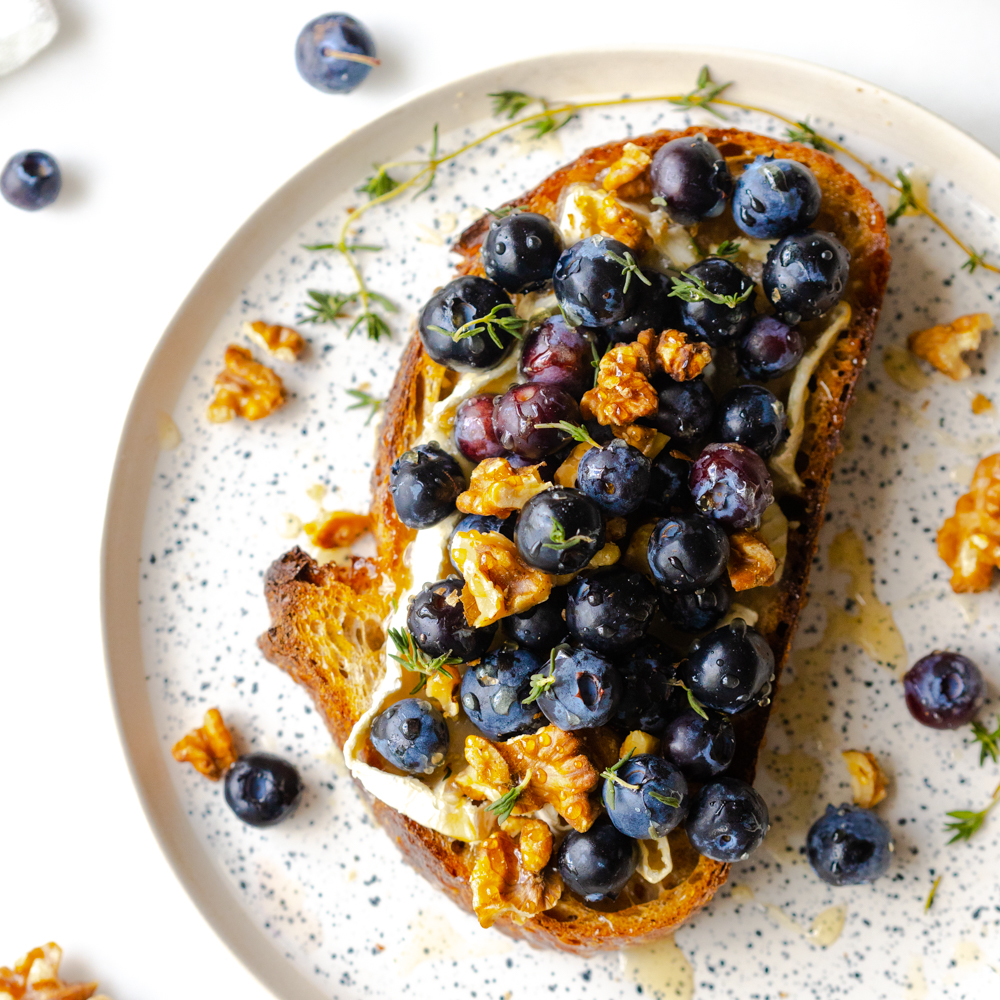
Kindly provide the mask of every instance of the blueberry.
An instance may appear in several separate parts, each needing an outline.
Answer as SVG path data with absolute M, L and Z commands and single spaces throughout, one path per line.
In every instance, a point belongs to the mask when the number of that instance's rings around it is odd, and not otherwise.
M 741 371 L 748 377 L 765 381 L 775 378 L 795 368 L 803 356 L 804 348 L 802 337 L 798 330 L 771 316 L 760 316 L 755 319 L 750 328 L 737 345 L 736 354 Z
M 568 627 L 566 623 L 566 588 L 558 587 L 552 590 L 548 599 L 523 612 L 511 615 L 503 619 L 504 631 L 511 639 L 526 648 L 547 654 L 552 648 L 564 642 L 568 634 Z
M 605 777 L 602 793 L 602 799 L 614 826 L 622 833 L 635 839 L 657 839 L 666 835 L 683 821 L 688 811 L 688 793 L 687 782 L 678 768 L 660 756 L 643 754 L 629 758 L 616 768 L 613 778 Z
M 650 174 L 654 195 L 663 200 L 665 208 L 672 221 L 684 226 L 690 226 L 703 219 L 718 216 L 723 211 L 726 199 L 733 189 L 733 181 L 723 156 L 702 134 L 686 136 L 668 142 L 654 154 L 650 168 Z
M 623 681 L 623 689 L 614 721 L 617 728 L 630 732 L 638 730 L 655 735 L 660 733 L 673 713 L 678 688 L 672 684 L 676 676 L 675 658 L 663 643 L 646 637 L 619 666 Z
M 687 709 L 668 722 L 663 733 L 661 751 L 664 757 L 672 761 L 689 780 L 703 782 L 723 772 L 732 762 L 736 747 L 735 733 L 731 721 L 725 716 L 711 715 L 707 720 L 691 709 Z
M 557 313 L 545 319 L 524 337 L 519 363 L 519 373 L 524 381 L 557 386 L 576 398 L 592 387 L 594 380 L 594 356 L 599 354 L 604 337 L 597 330 L 569 326 L 561 314 Z
M 716 400 L 707 384 L 701 379 L 678 382 L 668 377 L 658 384 L 658 411 L 653 420 L 656 427 L 671 438 L 671 447 L 692 451 L 698 448 L 710 432 L 715 418 Z
M 682 632 L 695 633 L 714 628 L 729 612 L 734 594 L 732 586 L 726 575 L 721 575 L 716 581 L 701 589 L 687 592 L 660 590 L 659 595 L 660 606 L 667 621 Z
M 503 740 L 519 735 L 535 732 L 547 722 L 536 704 L 523 704 L 531 692 L 531 675 L 542 673 L 545 662 L 540 656 L 526 649 L 512 650 L 500 649 L 486 656 L 481 663 L 466 670 L 462 679 L 460 698 L 463 709 L 474 725 L 491 740 Z
M 809 862 L 816 874 L 826 883 L 834 886 L 855 885 L 873 881 L 886 873 L 889 867 L 893 845 L 888 826 L 873 811 L 845 803 L 838 808 L 830 804 L 823 815 L 814 822 L 807 835 L 806 846 Z
M 599 506 L 575 488 L 557 487 L 536 495 L 527 501 L 518 518 L 515 538 L 519 554 L 531 566 L 553 574 L 566 574 L 582 569 L 604 545 L 605 531 L 603 515 Z
M 548 670 L 543 671 L 543 677 L 554 679 L 538 697 L 537 704 L 549 721 L 566 731 L 602 726 L 612 718 L 620 697 L 622 685 L 621 676 L 609 659 L 589 649 L 561 646 L 554 649 Z
M 657 583 L 667 591 L 690 592 L 707 588 L 726 570 L 729 553 L 728 537 L 719 525 L 698 513 L 673 514 L 657 522 L 649 539 L 647 553 L 650 569 Z
M 780 319 L 791 325 L 821 316 L 836 304 L 845 292 L 849 273 L 850 253 L 832 234 L 820 231 L 808 230 L 784 238 L 769 251 L 762 275 L 764 294 L 773 305 Z
M 641 574 L 617 569 L 593 576 L 577 577 L 567 587 L 566 623 L 572 640 L 602 653 L 623 652 L 639 643 L 646 633 L 656 609 L 656 597 L 652 587 Z
M 754 310 L 753 280 L 734 263 L 723 258 L 711 257 L 691 266 L 684 273 L 700 279 L 709 293 L 718 296 L 747 296 L 733 305 L 704 298 L 693 301 L 682 301 L 680 307 L 680 328 L 697 339 L 718 347 L 728 344 L 744 334 L 750 326 Z
M 465 478 L 457 462 L 434 442 L 419 445 L 401 455 L 391 466 L 389 477 L 389 488 L 393 498 L 397 515 L 407 527 L 418 529 L 428 528 L 440 522 L 454 511 L 457 496 L 467 488 Z
M 431 702 L 421 698 L 410 697 L 395 703 L 377 715 L 371 724 L 370 739 L 377 752 L 389 763 L 410 774 L 431 774 L 443 763 L 449 747 L 449 731 L 442 714 Z
M 513 540 L 516 523 L 516 518 L 512 516 L 504 519 L 491 515 L 484 515 L 470 514 L 462 517 L 455 526 L 450 535 L 448 543 L 449 560 L 454 569 L 461 574 L 462 570 L 455 562 L 452 552 L 452 544 L 456 535 L 460 532 L 476 531 L 482 534 L 486 534 L 494 532 Z
M 435 658 L 445 655 L 456 657 L 466 663 L 480 658 L 486 653 L 498 629 L 498 622 L 478 629 L 468 624 L 461 598 L 464 581 L 460 578 L 449 578 L 432 584 L 415 595 L 410 603 L 407 614 L 407 627 L 417 646 L 430 657 Z
M 651 463 L 649 488 L 642 508 L 661 514 L 669 513 L 675 507 L 690 506 L 691 500 L 688 484 L 690 474 L 691 462 L 681 456 L 680 452 L 670 452 L 663 450 Z
M 572 324 L 593 327 L 603 327 L 622 321 L 630 314 L 636 294 L 636 285 L 643 283 L 634 275 L 629 273 L 615 257 L 624 260 L 634 259 L 630 249 L 619 241 L 598 235 L 580 241 L 562 253 L 552 276 L 554 291 L 563 313 Z
M 740 618 L 726 625 L 719 627 L 695 642 L 687 658 L 678 665 L 678 675 L 697 700 L 706 707 L 728 714 L 734 714 L 752 707 L 769 693 L 775 670 L 774 655 L 764 637 Z
M 983 703 L 985 692 L 983 676 L 976 664 L 963 655 L 952 652 L 937 651 L 921 658 L 903 677 L 906 704 L 912 716 L 923 725 L 939 729 L 954 729 L 971 721 Z
M 419 323 L 420 336 L 426 351 L 433 360 L 449 368 L 462 372 L 494 368 L 509 352 L 515 338 L 494 323 L 492 327 L 496 340 L 481 325 L 473 335 L 454 340 L 453 335 L 474 320 L 481 319 L 491 314 L 501 318 L 513 315 L 513 307 L 507 294 L 499 285 L 484 278 L 473 276 L 462 276 L 452 281 L 433 295 L 421 312 Z
M 637 449 L 621 439 L 616 438 L 607 445 L 586 451 L 578 465 L 576 485 L 581 492 L 592 499 L 611 515 L 624 516 L 637 510 L 646 497 L 650 486 L 651 470 L 650 460 Z
M 0 177 L 0 192 L 11 205 L 29 211 L 33 211 L 46 207 L 55 201 L 61 189 L 61 171 L 56 161 L 50 154 L 40 151 L 22 151 L 13 156 L 6 164 Z
M 730 863 L 744 860 L 760 846 L 769 827 L 768 808 L 761 796 L 747 783 L 736 778 L 724 777 L 702 787 L 691 803 L 686 829 L 691 844 L 701 855 L 720 862 Z
M 679 328 L 679 300 L 670 296 L 673 286 L 670 276 L 644 267 L 643 273 L 649 282 L 648 286 L 634 277 L 631 283 L 635 290 L 635 296 L 631 311 L 625 319 L 604 328 L 612 342 L 634 342 L 640 333 L 650 328 L 656 333 Z
M 279 822 L 291 813 L 301 798 L 303 783 L 296 768 L 281 758 L 265 752 L 255 752 L 239 757 L 225 775 L 224 792 L 227 804 L 242 821 L 256 827 L 270 826 Z
M 590 903 L 615 899 L 634 873 L 638 864 L 640 854 L 637 842 L 619 832 L 606 816 L 602 816 L 585 832 L 570 831 L 561 844 L 556 855 L 556 866 L 567 888 Z
M 733 530 L 759 527 L 762 513 L 773 501 L 773 482 L 765 464 L 755 451 L 740 444 L 721 442 L 708 445 L 694 462 L 689 482 L 691 493 L 699 509 L 706 515 Z
M 515 385 L 494 401 L 493 424 L 497 439 L 503 448 L 525 458 L 537 460 L 560 449 L 570 439 L 565 431 L 551 425 L 564 421 L 578 424 L 580 416 L 578 404 L 569 393 L 557 385 L 531 382 Z
M 822 194 L 818 181 L 809 167 L 794 160 L 758 155 L 737 180 L 732 201 L 733 217 L 740 229 L 750 236 L 759 239 L 769 239 L 782 237 L 810 226 L 819 213 Z
M 529 212 L 514 212 L 491 223 L 481 250 L 483 266 L 487 276 L 509 292 L 522 292 L 537 288 L 550 279 L 563 248 L 563 240 L 559 230 L 545 215 Z
M 331 13 L 314 18 L 301 31 L 296 42 L 295 54 L 298 71 L 304 80 L 317 89 L 327 93 L 347 93 L 355 89 L 367 76 L 373 65 L 377 65 L 374 42 L 366 28 L 354 18 L 342 13 Z
M 716 424 L 716 440 L 723 442 L 734 442 L 751 449 L 764 459 L 770 456 L 784 437 L 786 431 L 784 406 L 773 394 L 763 387 L 755 385 L 744 385 L 732 389 L 720 400 Z

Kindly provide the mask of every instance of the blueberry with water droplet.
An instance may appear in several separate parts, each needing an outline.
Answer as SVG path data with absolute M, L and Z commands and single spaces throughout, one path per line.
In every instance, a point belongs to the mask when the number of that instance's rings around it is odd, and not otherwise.
M 811 225 L 819 213 L 822 194 L 818 181 L 809 167 L 794 160 L 776 159 L 771 156 L 759 155 L 745 169 L 736 183 L 732 201 L 733 217 L 740 229 L 755 239 L 769 239 L 782 237 Z
M 779 318 L 791 325 L 821 316 L 835 305 L 845 294 L 849 273 L 850 253 L 833 234 L 815 230 L 808 230 L 784 238 L 769 251 L 762 276 L 765 295 L 774 308 Z
M 833 886 L 856 885 L 874 881 L 888 870 L 893 846 L 889 828 L 873 811 L 845 803 L 838 808 L 830 804 L 823 815 L 810 827 L 806 842 L 807 855 L 812 868 L 823 881 Z

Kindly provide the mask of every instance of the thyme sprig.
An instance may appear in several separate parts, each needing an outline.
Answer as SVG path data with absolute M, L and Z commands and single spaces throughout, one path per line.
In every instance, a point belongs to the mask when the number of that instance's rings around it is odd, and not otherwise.
M 532 116 L 533 120 L 525 122 L 523 126 L 537 138 L 562 128 L 577 116 L 575 109 L 571 106 L 560 110 L 559 114 L 553 113 L 547 100 L 543 98 L 530 95 L 522 91 L 506 90 L 488 94 L 493 100 L 493 117 L 505 117 L 509 122 L 526 108 L 535 103 L 539 104 L 543 110 L 539 114 Z
M 989 757 L 995 764 L 1000 756 L 1000 716 L 998 716 L 996 729 L 991 731 L 978 721 L 973 721 L 971 725 L 973 733 L 972 742 L 980 743 L 980 766 L 984 765 Z
M 565 534 L 565 528 L 559 520 L 553 517 L 549 542 L 542 543 L 542 547 L 559 551 L 563 551 L 573 547 L 583 542 L 593 542 L 593 536 L 578 534 L 567 538 Z
M 687 273 L 672 278 L 673 286 L 667 297 L 677 297 L 686 302 L 708 301 L 715 304 L 724 305 L 732 309 L 748 299 L 754 293 L 754 287 L 751 283 L 743 292 L 724 295 L 712 292 L 698 275 Z
M 948 811 L 947 816 L 952 817 L 953 821 L 945 824 L 945 832 L 953 833 L 948 845 L 962 840 L 968 841 L 981 828 L 989 813 L 1000 800 L 1000 784 L 994 791 L 990 802 L 980 811 L 962 810 Z
M 625 279 L 623 293 L 627 293 L 633 274 L 645 285 L 651 286 L 651 281 L 641 270 L 630 252 L 626 251 L 623 255 L 619 255 L 607 249 L 606 254 L 608 258 L 622 266 L 622 274 Z
M 459 665 L 463 660 L 451 655 L 451 651 L 435 658 L 430 657 L 416 645 L 412 635 L 409 631 L 390 627 L 388 634 L 399 653 L 388 653 L 390 657 L 398 661 L 404 668 L 421 676 L 420 681 L 409 694 L 415 694 L 425 686 L 429 678 L 437 673 L 450 678 L 452 674 L 446 668 L 451 665 Z
M 500 219 L 513 215 L 524 213 L 527 210 L 518 205 L 506 205 L 496 209 L 486 209 L 488 214 Z
M 558 429 L 564 431 L 575 441 L 589 445 L 595 448 L 601 447 L 595 439 L 590 435 L 585 426 L 577 425 L 565 420 L 562 420 L 554 423 L 536 424 L 536 428 L 541 429 Z
M 670 807 L 675 808 L 679 807 L 682 801 L 676 796 L 665 795 L 654 790 L 649 790 L 648 795 L 652 798 Z
M 977 252 L 970 246 L 968 259 L 961 265 L 962 270 L 967 270 L 971 274 L 980 266 L 986 267 L 995 270 L 991 265 L 987 265 L 985 261 L 986 251 Z
M 594 369 L 593 387 L 596 387 L 598 382 L 601 357 L 595 341 L 591 341 L 591 345 L 592 359 L 591 364 Z
M 495 814 L 499 823 L 502 824 L 508 820 L 521 794 L 528 784 L 532 776 L 530 770 L 517 785 L 512 787 L 498 799 L 492 802 L 485 807 L 487 811 Z
M 452 333 L 439 326 L 432 325 L 427 328 L 450 337 L 456 342 L 483 333 L 487 334 L 499 348 L 504 346 L 497 328 L 520 340 L 521 331 L 528 321 L 514 315 L 514 306 L 510 303 L 499 303 L 485 316 L 468 321 Z M 506 311 L 510 315 L 503 315 Z
M 697 699 L 693 693 L 683 681 L 678 678 L 675 678 L 669 681 L 669 685 L 679 687 L 686 692 L 687 700 L 691 709 L 704 719 L 708 720 L 708 715 L 703 705 Z
M 912 186 L 912 182 L 902 169 L 897 169 L 896 174 L 899 184 L 898 190 L 899 194 L 898 204 L 886 218 L 887 225 L 895 225 L 899 218 L 903 216 L 910 207 L 920 213 L 921 208 L 916 199 Z
M 726 258 L 734 256 L 740 252 L 741 246 L 740 242 L 728 239 L 719 244 L 712 256 Z
M 809 123 L 807 117 L 806 121 L 795 122 L 794 126 L 786 129 L 786 136 L 790 141 L 811 146 L 820 151 L 829 153 L 834 151 L 829 144 Z
M 365 183 L 354 190 L 358 193 L 368 194 L 370 200 L 380 197 L 391 192 L 399 187 L 399 182 L 388 174 L 385 167 L 374 164 L 375 174 L 366 178 Z
M 523 705 L 531 704 L 537 701 L 538 697 L 549 690 L 555 684 L 556 680 L 554 673 L 554 660 L 556 652 L 559 647 L 554 647 L 550 653 L 549 666 L 549 670 L 548 674 L 537 673 L 531 675 L 530 679 L 531 683 L 531 687 L 528 696 L 521 701 Z
M 533 97 L 521 91 L 513 90 L 504 90 L 487 94 L 493 101 L 493 117 L 502 117 L 506 114 L 507 120 L 512 120 L 534 101 Z
M 384 404 L 386 400 L 374 396 L 363 390 L 359 389 L 347 389 L 346 394 L 354 398 L 357 401 L 345 408 L 348 410 L 353 410 L 366 408 L 370 408 L 370 412 L 364 424 L 368 426 L 375 415 Z
M 712 105 L 720 95 L 732 85 L 732 81 L 723 84 L 719 84 L 712 80 L 708 65 L 703 65 L 699 73 L 696 83 L 696 88 L 685 95 L 667 98 L 668 102 L 686 109 L 702 108 L 722 120 L 727 120 L 726 116 Z
M 939 875 L 933 882 L 924 906 L 924 911 L 927 912 L 931 907 L 934 901 L 935 895 L 943 876 Z
M 634 753 L 634 749 L 630 749 L 626 755 L 618 760 L 615 764 L 607 768 L 600 773 L 600 777 L 605 778 L 610 784 L 606 786 L 608 789 L 609 805 L 613 809 L 615 805 L 615 786 L 619 785 L 633 791 L 637 790 L 639 786 L 635 784 L 627 782 L 617 774 L 618 770 L 626 763 L 630 760 Z

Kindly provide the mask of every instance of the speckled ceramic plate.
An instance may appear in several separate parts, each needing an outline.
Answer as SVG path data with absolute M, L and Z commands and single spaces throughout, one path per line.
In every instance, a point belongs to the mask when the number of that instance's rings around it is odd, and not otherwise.
M 431 997 L 654 996 L 853 998 L 981 997 L 1000 993 L 1000 814 L 970 842 L 946 847 L 945 811 L 985 805 L 998 778 L 996 765 L 981 767 L 963 732 L 936 732 L 916 726 L 903 707 L 900 680 L 904 665 L 937 646 L 962 649 L 982 664 L 992 683 L 986 716 L 995 711 L 1000 674 L 998 594 L 954 598 L 933 541 L 979 457 L 997 449 L 997 410 L 974 416 L 969 403 L 976 392 L 1000 402 L 997 336 L 988 334 L 971 379 L 957 384 L 908 362 L 903 348 L 909 331 L 971 311 L 996 311 L 997 275 L 960 270 L 964 257 L 927 218 L 905 218 L 892 231 L 893 274 L 874 351 L 848 423 L 807 607 L 763 751 L 758 785 L 771 805 L 773 828 L 754 862 L 738 867 L 713 903 L 666 943 L 588 960 L 534 951 L 480 927 L 407 868 L 364 810 L 304 692 L 257 654 L 255 638 L 268 624 L 261 583 L 266 566 L 290 545 L 290 528 L 315 513 L 319 484 L 329 507 L 365 508 L 374 432 L 344 392 L 360 385 L 384 395 L 417 307 L 449 274 L 448 242 L 481 211 L 532 185 L 590 144 L 704 120 L 661 103 L 593 110 L 541 142 L 510 133 L 449 164 L 427 196 L 400 200 L 365 217 L 363 240 L 386 248 L 364 258 L 371 285 L 400 304 L 393 339 L 375 344 L 331 326 L 301 326 L 306 291 L 349 288 L 342 262 L 300 248 L 332 235 L 372 162 L 411 157 L 439 122 L 444 150 L 490 128 L 488 92 L 511 87 L 562 98 L 594 98 L 609 79 L 631 94 L 687 91 L 705 61 L 718 79 L 735 80 L 732 97 L 812 122 L 888 172 L 913 163 L 929 172 L 931 203 L 974 246 L 1000 257 L 1000 162 L 961 132 L 907 102 L 854 79 L 793 61 L 736 52 L 668 50 L 560 55 L 491 70 L 414 100 L 343 140 L 283 187 L 240 230 L 200 280 L 166 332 L 140 384 L 125 428 L 109 502 L 104 558 L 104 611 L 110 675 L 126 751 L 150 822 L 187 891 L 232 950 L 281 998 Z M 890 775 L 890 797 L 878 808 L 897 836 L 892 872 L 874 885 L 832 891 L 817 880 L 801 855 L 805 830 L 826 805 L 849 797 L 841 749 L 873 750 Z M 244 827 L 227 810 L 220 789 L 170 760 L 169 746 L 217 704 L 243 747 L 278 750 L 300 766 L 308 791 L 293 819 L 268 831 Z M 277 366 L 292 394 L 288 407 L 263 422 L 210 425 L 204 412 L 225 344 L 241 341 L 240 322 L 258 318 L 300 326 L 312 343 L 304 362 Z M 780 135 L 780 124 L 763 115 L 735 113 L 739 126 Z M 931 911 L 923 905 L 935 877 L 942 877 Z

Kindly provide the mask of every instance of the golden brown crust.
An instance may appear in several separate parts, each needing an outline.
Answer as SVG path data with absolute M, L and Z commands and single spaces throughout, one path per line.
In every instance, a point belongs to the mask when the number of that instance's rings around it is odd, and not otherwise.
M 823 190 L 823 206 L 815 227 L 834 232 L 852 253 L 847 296 L 853 319 L 823 359 L 812 384 L 824 383 L 828 392 L 811 392 L 807 408 L 807 428 L 796 466 L 806 488 L 801 495 L 780 501 L 791 523 L 785 568 L 775 601 L 756 624 L 773 648 L 779 674 L 786 659 L 804 596 L 845 415 L 869 352 L 889 272 L 888 240 L 882 208 L 856 178 L 829 157 L 813 149 L 731 129 L 690 129 L 683 132 L 662 132 L 627 140 L 650 153 L 677 136 L 701 132 L 735 163 L 762 152 L 795 159 L 812 167 Z M 581 953 L 647 942 L 670 933 L 711 898 L 725 880 L 729 866 L 696 855 L 681 830 L 670 835 L 675 870 L 660 884 L 658 897 L 644 901 L 625 892 L 615 907 L 589 907 L 568 891 L 554 908 L 519 925 L 504 917 L 495 924 L 506 933 L 537 946 Z M 342 744 L 360 707 L 297 637 L 296 617 L 315 615 L 316 588 L 334 589 L 345 584 L 328 567 L 320 568 L 296 549 L 279 560 L 268 574 L 266 590 L 274 624 L 260 642 L 264 654 L 309 688 L 337 741 Z M 373 477 L 373 513 L 380 553 L 378 570 L 399 579 L 402 554 L 413 535 L 397 521 L 387 490 L 388 466 L 419 434 L 429 393 L 433 400 L 447 375 L 425 356 L 415 334 L 406 349 L 387 405 Z M 375 815 L 412 866 L 466 910 L 473 908 L 469 882 L 473 851 L 469 846 L 427 830 L 377 800 L 371 802 Z M 621 159 L 625 140 L 590 149 L 513 203 L 555 218 L 560 192 L 568 183 L 592 181 L 597 173 Z M 769 712 L 766 706 L 735 717 L 740 777 L 752 780 Z M 485 216 L 464 232 L 454 248 L 461 256 L 460 273 L 482 273 L 478 251 L 489 222 Z

